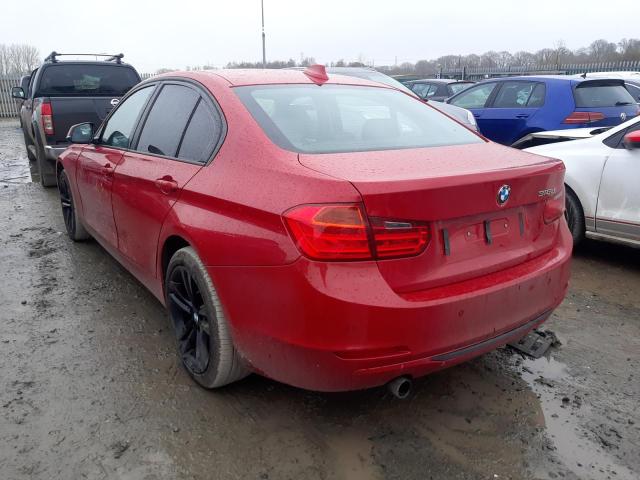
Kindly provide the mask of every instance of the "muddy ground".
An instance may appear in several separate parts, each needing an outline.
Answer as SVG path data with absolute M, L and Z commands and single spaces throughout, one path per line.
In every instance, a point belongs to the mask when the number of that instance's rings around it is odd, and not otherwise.
M 32 181 L 17 123 L 4 121 L 0 123 L 0 358 L 0 479 L 207 479 L 214 478 L 285 479 L 638 479 L 640 475 L 640 251 L 589 241 L 575 254 L 570 294 L 546 324 L 563 342 L 538 361 L 527 359 L 505 348 L 468 363 L 419 380 L 411 400 L 395 401 L 383 388 L 347 394 L 320 394 L 294 389 L 255 375 L 220 391 L 205 391 L 194 384 L 179 364 L 166 314 L 156 300 L 94 241 L 75 245 L 66 237 L 55 189 L 44 189 Z

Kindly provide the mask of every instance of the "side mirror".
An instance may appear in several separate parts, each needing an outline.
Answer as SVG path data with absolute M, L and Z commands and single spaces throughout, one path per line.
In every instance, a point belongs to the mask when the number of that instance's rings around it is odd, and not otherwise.
M 69 130 L 66 139 L 67 141 L 74 144 L 87 144 L 92 143 L 94 135 L 94 127 L 92 123 L 81 123 L 72 126 Z
M 640 148 L 640 129 L 632 132 L 628 133 L 624 136 L 623 141 L 624 146 L 628 149 L 636 149 Z
M 25 93 L 22 87 L 17 86 L 12 88 L 11 93 L 12 98 L 20 99 L 23 100 L 26 98 Z

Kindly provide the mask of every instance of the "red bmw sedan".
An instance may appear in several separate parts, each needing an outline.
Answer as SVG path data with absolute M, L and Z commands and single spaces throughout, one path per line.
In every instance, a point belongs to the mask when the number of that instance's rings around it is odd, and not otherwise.
M 317 65 L 304 71 L 236 70 L 174 73 L 141 82 L 121 101 L 101 126 L 80 123 L 68 132 L 73 145 L 62 154 L 56 167 L 64 222 L 73 241 L 94 237 L 168 308 L 175 331 L 179 353 L 189 374 L 205 388 L 220 387 L 255 372 L 291 385 L 319 391 L 354 390 L 401 381 L 406 392 L 409 379 L 463 362 L 522 336 L 546 320 L 567 292 L 572 241 L 564 217 L 563 163 L 494 144 L 413 97 L 387 86 L 351 77 L 329 76 Z

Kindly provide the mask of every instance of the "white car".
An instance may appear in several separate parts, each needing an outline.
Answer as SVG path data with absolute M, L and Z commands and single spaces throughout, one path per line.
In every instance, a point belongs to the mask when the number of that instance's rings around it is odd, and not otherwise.
M 640 116 L 621 124 L 601 133 L 596 129 L 576 129 L 569 131 L 543 132 L 549 138 L 555 139 L 585 137 L 577 140 L 563 141 L 529 148 L 524 151 L 561 159 L 565 163 L 566 169 L 565 183 L 566 189 L 566 217 L 576 245 L 585 237 L 611 241 L 640 247 Z

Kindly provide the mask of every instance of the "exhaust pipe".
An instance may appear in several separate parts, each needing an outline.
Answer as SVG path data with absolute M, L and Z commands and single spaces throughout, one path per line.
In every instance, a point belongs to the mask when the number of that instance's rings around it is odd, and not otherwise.
M 412 381 L 410 377 L 399 377 L 389 382 L 387 386 L 391 394 L 398 399 L 406 399 L 410 395 L 412 388 Z

